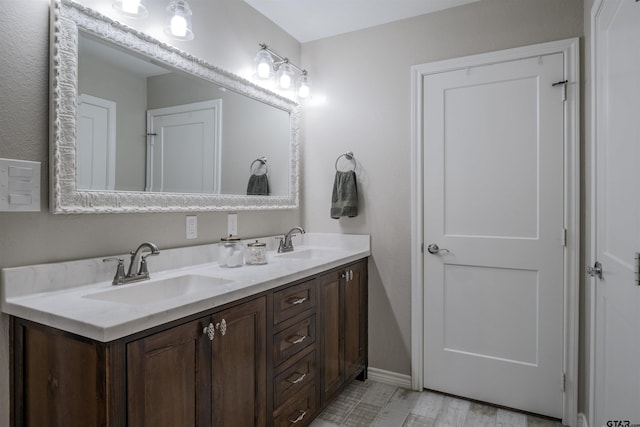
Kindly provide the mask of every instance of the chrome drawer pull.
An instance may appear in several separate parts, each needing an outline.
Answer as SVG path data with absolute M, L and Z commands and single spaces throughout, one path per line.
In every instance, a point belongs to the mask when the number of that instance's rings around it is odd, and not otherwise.
M 292 305 L 297 305 L 302 303 L 306 301 L 308 299 L 305 297 L 292 297 L 292 298 L 288 300 L 288 303 Z
M 208 326 L 203 328 L 203 334 L 207 335 L 211 341 L 213 340 L 215 333 L 215 328 L 212 322 Z
M 298 372 L 294 373 L 298 375 L 296 379 L 292 380 L 291 379 L 291 378 L 293 375 L 286 380 L 286 381 L 291 383 L 292 384 L 297 384 L 304 380 L 305 376 L 306 378 L 307 373 L 304 373 L 302 374 Z
M 290 337 L 286 340 L 290 343 L 293 344 L 298 344 L 304 341 L 307 337 L 308 336 L 302 335 L 303 336 L 297 335 Z
M 294 424 L 300 422 L 305 416 L 307 412 L 308 411 L 303 411 L 297 410 L 301 413 L 300 414 L 295 420 L 289 420 L 290 423 Z

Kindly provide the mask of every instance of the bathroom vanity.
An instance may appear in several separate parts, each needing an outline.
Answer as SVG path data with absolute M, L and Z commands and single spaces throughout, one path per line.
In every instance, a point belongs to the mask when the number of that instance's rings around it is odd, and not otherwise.
M 268 265 L 224 269 L 211 260 L 195 265 L 183 265 L 186 259 L 216 257 L 215 245 L 163 251 L 150 262 L 151 281 L 112 287 L 107 271 L 95 260 L 75 261 L 68 265 L 34 266 L 3 270 L 3 311 L 11 315 L 12 367 L 12 425 L 17 426 L 41 425 L 56 426 L 276 426 L 307 425 L 351 379 L 367 377 L 367 258 L 370 253 L 368 236 L 306 235 L 301 238 L 304 243 L 288 254 L 271 254 Z M 74 271 L 90 270 L 99 267 L 86 276 L 107 279 L 98 283 L 61 285 L 58 279 L 70 279 Z M 154 263 L 177 267 L 155 272 Z M 149 303 L 138 296 L 149 293 Z

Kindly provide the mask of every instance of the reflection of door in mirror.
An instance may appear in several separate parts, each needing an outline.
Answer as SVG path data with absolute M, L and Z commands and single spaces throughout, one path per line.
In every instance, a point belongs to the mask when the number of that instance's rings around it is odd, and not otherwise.
M 113 190 L 115 186 L 116 122 L 116 102 L 84 94 L 79 94 L 77 129 L 78 135 L 76 148 L 77 152 L 77 169 L 76 184 L 78 189 L 89 190 Z
M 220 190 L 220 152 L 222 100 L 213 100 L 150 110 L 147 113 L 148 130 L 149 134 L 147 154 L 147 182 L 146 191 L 161 192 L 196 193 L 205 193 L 218 194 Z

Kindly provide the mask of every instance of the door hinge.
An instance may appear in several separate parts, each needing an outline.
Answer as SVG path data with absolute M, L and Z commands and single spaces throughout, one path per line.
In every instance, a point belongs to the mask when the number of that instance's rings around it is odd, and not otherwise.
M 424 255 L 424 243 L 425 242 L 421 243 L 421 251 Z
M 564 247 L 568 246 L 567 245 L 567 229 L 565 228 L 563 228 L 561 234 L 561 245 Z
M 555 83 L 552 84 L 552 87 L 562 86 L 562 94 L 561 94 L 563 103 L 567 98 L 567 88 L 568 80 L 562 80 L 564 81 L 559 81 Z
M 561 390 L 562 392 L 566 392 L 566 374 L 563 372 L 561 375 Z
M 635 273 L 635 284 L 640 286 L 640 253 L 636 251 L 634 259 Z

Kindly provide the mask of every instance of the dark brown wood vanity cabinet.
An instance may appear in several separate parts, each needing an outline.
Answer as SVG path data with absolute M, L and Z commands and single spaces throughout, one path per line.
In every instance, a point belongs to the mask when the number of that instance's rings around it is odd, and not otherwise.
M 84 427 L 96 426 L 253 427 L 307 426 L 346 383 L 357 376 L 366 377 L 367 351 L 367 259 L 360 261 L 202 313 L 107 343 L 96 341 L 18 318 L 11 317 L 11 426 Z
M 318 361 L 319 363 L 317 334 L 319 327 L 317 317 L 318 302 L 317 295 L 317 284 L 318 280 L 314 278 L 274 292 L 273 303 L 273 427 L 307 425 L 317 414 L 319 403 Z
M 127 414 L 128 426 L 210 426 L 249 427 L 266 425 L 266 297 L 261 297 L 192 322 L 127 343 L 127 389 L 128 397 Z
M 108 343 L 103 343 L 12 317 L 12 426 L 82 427 L 99 426 L 136 426 L 172 427 L 181 426 L 262 427 L 267 425 L 267 384 L 266 329 L 267 323 L 266 294 L 256 298 L 219 310 L 182 324 L 173 323 L 166 329 L 154 328 L 149 335 L 139 334 Z
M 366 378 L 367 354 L 367 264 L 365 260 L 348 266 L 320 277 L 318 285 L 321 310 L 319 314 L 320 320 L 323 326 L 321 333 L 322 376 L 321 405 L 325 406 L 335 395 L 345 383 L 357 377 Z

